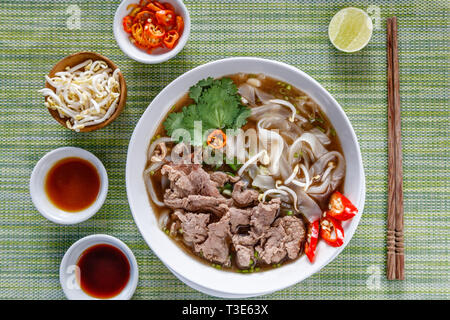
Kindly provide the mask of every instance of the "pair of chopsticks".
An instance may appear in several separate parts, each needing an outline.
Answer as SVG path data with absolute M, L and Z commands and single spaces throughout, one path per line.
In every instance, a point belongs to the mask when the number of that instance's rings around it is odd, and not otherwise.
M 387 19 L 387 76 L 388 98 L 388 221 L 387 225 L 388 229 L 387 234 L 387 278 L 390 280 L 404 280 L 404 273 L 403 216 L 403 179 L 402 160 L 400 106 L 399 83 L 399 68 L 398 55 L 397 32 L 397 21 L 396 17 Z

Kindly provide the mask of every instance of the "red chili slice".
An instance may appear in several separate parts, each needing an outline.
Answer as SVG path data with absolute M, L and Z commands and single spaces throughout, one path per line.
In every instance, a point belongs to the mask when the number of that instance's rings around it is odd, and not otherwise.
M 147 23 L 144 27 L 144 32 L 148 32 L 149 33 L 148 37 L 151 38 L 151 37 L 158 38 L 163 38 L 165 34 L 165 30 L 159 25 L 155 25 L 151 23 Z
M 176 16 L 174 12 L 170 10 L 160 10 L 155 13 L 155 15 L 157 20 L 159 24 L 163 24 L 161 25 L 166 26 L 174 25 Z
M 124 31 L 128 33 L 131 33 L 131 29 L 133 24 L 133 17 L 129 16 L 125 16 L 123 19 L 123 23 Z
M 207 144 L 211 147 L 215 149 L 219 149 L 224 147 L 226 144 L 226 135 L 222 130 L 218 129 L 216 130 L 215 130 L 209 134 L 207 140 Z
M 346 197 L 336 190 L 332 195 L 329 202 L 329 211 L 326 213 L 330 216 L 338 220 L 343 221 L 348 220 L 352 218 L 357 214 L 358 210 Z
M 144 26 L 147 23 L 152 23 L 156 21 L 155 15 L 154 13 L 147 10 L 146 10 L 138 13 L 134 19 L 134 23 L 139 23 Z
M 313 262 L 315 258 L 316 250 L 317 245 L 319 236 L 319 220 L 317 220 L 311 223 L 310 223 L 308 227 L 307 240 L 305 243 L 305 246 L 304 251 L 306 255 L 311 263 Z
M 176 31 L 180 34 L 181 34 L 184 28 L 184 21 L 182 17 L 180 16 L 176 16 Z
M 148 4 L 147 5 L 146 7 L 153 11 L 165 10 L 166 8 L 160 3 L 156 1 L 153 1 Z
M 337 247 L 341 247 L 344 242 L 344 231 L 340 221 L 333 218 L 329 216 L 327 216 L 321 220 L 320 227 L 320 237 L 326 241 L 330 246 Z

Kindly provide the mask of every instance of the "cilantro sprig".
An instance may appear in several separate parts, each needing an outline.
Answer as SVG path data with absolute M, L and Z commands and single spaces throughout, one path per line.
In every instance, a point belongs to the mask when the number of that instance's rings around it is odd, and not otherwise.
M 170 113 L 164 123 L 164 126 L 169 136 L 176 130 L 181 128 L 189 131 L 192 145 L 200 145 L 204 143 L 205 136 L 205 132 L 214 129 L 238 129 L 245 125 L 251 113 L 251 109 L 241 104 L 241 99 L 236 86 L 231 78 L 214 79 L 210 77 L 209 78 L 201 80 L 195 85 L 190 88 L 189 93 L 190 98 L 195 102 L 185 107 L 179 113 Z M 202 121 L 202 140 L 194 141 L 194 121 Z

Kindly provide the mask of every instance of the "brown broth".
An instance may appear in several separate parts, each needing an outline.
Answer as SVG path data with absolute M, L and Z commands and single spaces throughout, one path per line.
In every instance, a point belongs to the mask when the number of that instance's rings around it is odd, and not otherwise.
M 95 166 L 88 161 L 80 158 L 70 157 L 61 160 L 54 164 L 46 176 L 45 185 L 45 190 L 50 201 L 57 207 L 68 212 L 77 212 L 86 209 L 94 203 L 98 195 L 100 188 L 100 178 Z
M 275 96 L 276 98 L 287 100 L 293 102 L 301 96 L 305 100 L 305 104 L 306 109 L 311 111 L 309 118 L 310 122 L 302 125 L 302 129 L 309 130 L 315 127 L 322 131 L 326 128 L 330 128 L 334 129 L 326 115 L 322 112 L 320 107 L 307 95 L 302 91 L 292 86 L 287 91 L 286 84 L 277 79 L 269 77 L 262 80 L 260 89 Z M 170 237 L 188 254 L 203 263 L 212 264 L 200 256 L 193 252 L 191 248 L 183 242 L 182 235 L 175 237 Z M 185 106 L 192 104 L 193 100 L 186 94 L 180 98 L 167 115 L 172 112 L 179 112 Z M 327 150 L 333 151 L 337 151 L 343 154 L 340 140 L 335 132 L 329 136 L 331 143 L 327 146 Z M 224 76 L 232 79 L 237 86 L 246 82 L 251 77 L 256 77 L 256 75 L 250 75 L 235 74 Z M 151 179 L 153 186 L 160 186 L 162 177 L 160 170 L 151 175 Z M 258 264 L 254 266 L 261 270 L 267 270 L 296 260 L 287 260 L 275 265 L 264 265 Z M 155 133 L 155 137 L 167 135 L 163 125 L 164 118 Z M 244 131 L 248 129 L 256 129 L 257 123 L 249 119 L 246 125 L 242 128 Z M 164 210 L 153 203 L 149 197 L 152 207 L 158 218 Z M 157 187 L 153 189 L 160 200 L 163 198 L 164 191 L 161 187 Z M 233 263 L 231 268 L 220 267 L 223 270 L 242 271 Z M 226 171 L 232 171 L 228 165 L 224 164 L 219 170 Z M 283 216 L 285 211 L 293 208 L 287 207 L 280 210 L 280 216 Z M 337 190 L 343 193 L 344 179 Z M 203 165 L 206 171 L 214 170 L 211 166 Z M 307 220 L 301 214 L 296 217 L 302 218 L 306 225 Z M 169 219 L 168 227 L 173 220 Z M 218 266 L 213 264 L 213 267 L 219 268 Z M 149 158 L 147 165 L 150 164 Z

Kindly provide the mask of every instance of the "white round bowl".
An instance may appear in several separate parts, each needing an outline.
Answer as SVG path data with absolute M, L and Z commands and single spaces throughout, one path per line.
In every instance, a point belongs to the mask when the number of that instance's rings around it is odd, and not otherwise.
M 85 250 L 95 245 L 102 244 L 108 244 L 113 246 L 122 251 L 128 260 L 130 265 L 130 276 L 127 284 L 123 290 L 117 295 L 107 300 L 129 300 L 133 295 L 137 286 L 139 273 L 137 262 L 133 253 L 125 243 L 114 237 L 102 234 L 98 234 L 85 237 L 75 242 L 66 252 L 61 262 L 59 274 L 60 276 L 60 283 L 67 298 L 71 300 L 103 300 L 91 296 L 85 293 L 80 287 L 76 278 L 76 266 L 79 258 Z
M 62 147 L 54 150 L 48 153 L 38 161 L 32 172 L 29 185 L 31 198 L 37 210 L 47 219 L 56 223 L 67 225 L 83 222 L 93 216 L 102 206 L 106 198 L 108 190 L 108 178 L 106 170 L 101 161 L 93 154 L 83 149 L 74 147 Z M 77 157 L 89 161 L 97 170 L 100 180 L 100 189 L 95 202 L 86 209 L 76 212 L 67 212 L 55 206 L 49 199 L 45 190 L 45 181 L 47 174 L 57 161 L 70 157 Z
M 113 23 L 113 30 L 116 41 L 122 51 L 130 58 L 139 62 L 149 64 L 157 64 L 169 60 L 178 54 L 183 48 L 187 42 L 190 32 L 190 25 L 191 25 L 189 12 L 184 4 L 182 0 L 165 0 L 161 3 L 170 3 L 175 9 L 176 14 L 181 16 L 184 21 L 184 30 L 176 45 L 173 49 L 161 48 L 156 49 L 150 54 L 138 48 L 129 41 L 129 34 L 124 31 L 122 22 L 124 17 L 128 15 L 130 11 L 126 9 L 130 4 L 139 3 L 139 0 L 123 0 L 116 10 Z
M 143 114 L 134 131 L 129 145 L 126 169 L 126 184 L 129 203 L 135 221 L 142 235 L 152 250 L 178 278 L 194 288 L 207 294 L 224 297 L 247 297 L 267 294 L 294 285 L 317 272 L 336 257 L 350 241 L 357 227 L 363 211 L 365 196 L 365 182 L 363 166 L 358 142 L 353 129 L 343 110 L 332 96 L 315 80 L 300 70 L 280 62 L 256 58 L 231 58 L 204 64 L 178 77 L 158 94 Z M 343 223 L 345 234 L 344 244 L 338 248 L 330 247 L 322 240 L 318 245 L 316 260 L 312 265 L 304 255 L 295 261 L 281 267 L 262 272 L 246 274 L 218 270 L 198 261 L 187 254 L 168 237 L 159 227 L 148 198 L 142 174 L 147 161 L 147 151 L 149 143 L 157 128 L 173 104 L 185 94 L 189 88 L 200 80 L 209 77 L 220 77 L 240 72 L 256 74 L 262 73 L 288 83 L 302 90 L 318 103 L 333 125 L 341 141 L 347 167 L 344 188 L 345 194 L 358 208 L 359 214 L 350 221 Z

